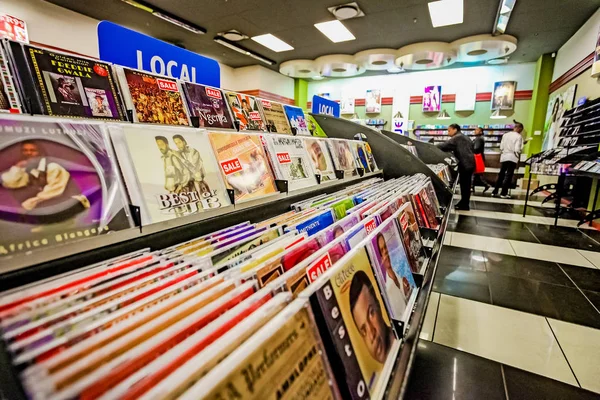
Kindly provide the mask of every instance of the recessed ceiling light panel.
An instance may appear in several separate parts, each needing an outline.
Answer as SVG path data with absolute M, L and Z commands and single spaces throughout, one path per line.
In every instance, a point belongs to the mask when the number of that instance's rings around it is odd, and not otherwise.
M 255 36 L 250 39 L 276 52 L 281 52 L 293 50 L 294 48 L 285 42 L 275 36 L 271 34 L 265 34 L 263 35 Z
M 235 42 L 243 40 L 250 38 L 248 36 L 244 34 L 237 30 L 227 30 L 229 31 L 219 33 L 218 35 L 230 41 L 231 41 Z
M 329 7 L 328 9 L 338 20 L 342 20 L 360 17 L 365 16 L 364 12 L 360 8 L 357 2 L 352 2 L 337 6 Z
M 355 36 L 338 20 L 331 21 L 315 24 L 313 25 L 333 42 L 336 43 L 345 41 L 356 40 Z
M 456 49 L 459 62 L 474 62 L 485 61 L 501 57 L 505 57 L 513 53 L 517 48 L 517 40 L 515 37 L 508 35 L 493 36 L 489 34 L 482 34 L 463 38 L 451 43 L 452 47 Z
M 463 23 L 464 11 L 463 0 L 439 0 L 439 1 L 428 2 L 429 11 L 433 27 L 439 27 L 459 24 Z

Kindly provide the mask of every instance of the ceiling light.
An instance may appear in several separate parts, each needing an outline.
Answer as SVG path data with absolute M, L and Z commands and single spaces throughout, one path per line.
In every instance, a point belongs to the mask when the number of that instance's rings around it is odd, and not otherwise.
M 464 13 L 463 0 L 441 0 L 428 3 L 432 23 L 433 27 L 438 27 L 459 24 L 463 23 L 463 15 Z
M 492 119 L 502 119 L 506 118 L 506 116 L 501 114 L 500 111 L 500 109 L 495 109 L 497 110 L 494 110 L 490 117 Z
M 263 35 L 255 36 L 250 39 L 276 52 L 281 52 L 293 50 L 294 48 L 285 42 L 275 36 L 271 34 L 265 34 Z
M 446 120 L 451 118 L 449 114 L 447 113 L 445 109 L 444 109 L 438 114 L 437 119 L 440 120 Z
M 403 68 L 397 67 L 394 66 L 387 69 L 387 72 L 390 73 L 396 73 L 405 72 L 405 70 Z
M 328 7 L 328 11 L 330 11 L 338 20 L 342 20 L 354 18 L 361 17 L 365 15 L 356 2 L 344 4 L 338 6 Z
M 120 0 L 123 2 L 134 7 L 152 14 L 156 17 L 180 27 L 192 32 L 196 34 L 205 34 L 207 30 L 190 22 L 181 19 L 163 10 L 151 7 L 150 5 L 143 1 L 131 0 Z
M 496 21 L 493 32 L 494 35 L 501 34 L 505 33 L 510 18 L 513 10 L 517 0 L 501 0 L 496 17 Z
M 356 39 L 354 35 L 338 20 L 334 20 L 332 21 L 315 24 L 313 25 L 333 42 L 335 43 L 352 40 Z
M 224 38 L 217 35 L 213 40 L 216 42 L 237 52 L 253 58 L 262 62 L 268 65 L 272 65 L 276 64 L 276 62 L 260 55 L 249 50 L 241 46 L 231 42 Z
M 238 41 L 244 40 L 249 38 L 248 36 L 244 34 L 237 30 L 229 30 L 229 31 L 218 33 L 219 36 L 223 37 L 228 40 L 233 42 Z
M 314 80 L 320 80 L 324 79 L 324 77 L 320 75 L 316 75 L 311 78 Z
M 509 61 L 508 60 L 507 58 L 499 58 L 495 59 L 492 59 L 487 61 L 487 64 L 492 65 L 500 65 L 505 64 Z

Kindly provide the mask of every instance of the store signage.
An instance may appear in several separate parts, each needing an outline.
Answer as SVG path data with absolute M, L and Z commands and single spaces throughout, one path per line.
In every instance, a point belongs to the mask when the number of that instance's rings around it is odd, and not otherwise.
M 7 38 L 14 41 L 18 41 L 22 42 L 29 43 L 28 33 L 25 21 L 11 16 L 6 14 L 0 14 L 0 38 Z
M 187 81 L 216 87 L 220 87 L 220 68 L 217 61 L 200 55 L 176 46 L 107 21 L 101 21 L 98 26 L 98 36 L 100 59 L 115 64 Z
M 330 115 L 336 117 L 340 117 L 340 106 L 337 102 L 315 95 L 314 94 L 312 101 L 312 114 Z

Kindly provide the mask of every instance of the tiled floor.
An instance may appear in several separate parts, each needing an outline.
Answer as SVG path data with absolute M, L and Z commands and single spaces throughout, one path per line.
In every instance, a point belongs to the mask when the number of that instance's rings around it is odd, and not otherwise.
M 555 220 L 544 215 L 547 209 L 539 208 L 522 218 L 522 200 L 481 199 L 475 195 L 471 211 L 454 214 L 447 232 L 439 262 L 417 352 L 415 367 L 406 399 L 585 399 L 600 398 L 600 233 L 586 226 L 579 230 L 574 220 L 560 219 L 558 227 L 551 226 Z

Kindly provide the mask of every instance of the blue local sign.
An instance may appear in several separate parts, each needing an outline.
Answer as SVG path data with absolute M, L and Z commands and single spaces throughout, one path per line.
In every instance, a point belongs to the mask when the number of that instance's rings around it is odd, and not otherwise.
M 340 106 L 337 102 L 315 95 L 314 94 L 312 101 L 312 113 L 317 114 L 330 115 L 336 117 L 340 117 Z
M 168 76 L 186 81 L 213 86 L 220 87 L 220 68 L 218 62 L 214 60 L 176 46 L 107 21 L 101 21 L 98 26 L 98 35 L 100 59 L 115 64 Z

